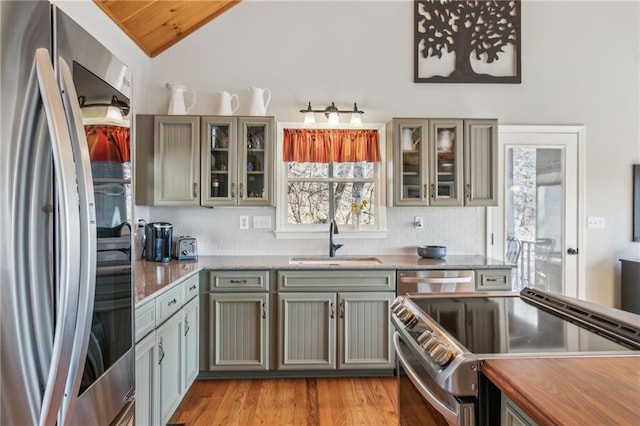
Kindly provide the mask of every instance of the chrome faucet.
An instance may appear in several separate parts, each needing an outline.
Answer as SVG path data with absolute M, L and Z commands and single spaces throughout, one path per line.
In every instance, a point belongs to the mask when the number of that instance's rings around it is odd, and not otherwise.
M 339 234 L 339 232 L 335 219 L 330 222 L 329 235 L 329 256 L 331 257 L 335 257 L 336 251 L 344 245 L 342 244 L 334 244 L 333 241 L 333 235 L 335 234 Z

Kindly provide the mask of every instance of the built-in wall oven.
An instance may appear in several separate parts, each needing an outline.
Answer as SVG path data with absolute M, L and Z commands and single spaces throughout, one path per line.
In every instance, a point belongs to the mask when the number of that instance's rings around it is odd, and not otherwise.
M 640 326 L 623 312 L 547 292 L 525 288 L 519 293 L 492 293 L 482 292 L 451 294 L 419 294 L 399 296 L 392 305 L 392 321 L 395 327 L 394 342 L 397 358 L 399 425 L 485 425 L 500 424 L 500 412 L 489 408 L 495 406 L 484 378 L 479 372 L 480 362 L 492 358 L 583 356 L 600 356 L 623 355 L 640 350 Z

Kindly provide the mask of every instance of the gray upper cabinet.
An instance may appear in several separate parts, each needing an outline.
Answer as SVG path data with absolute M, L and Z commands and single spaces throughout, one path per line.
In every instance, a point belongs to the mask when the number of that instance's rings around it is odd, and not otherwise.
M 465 131 L 464 129 L 465 205 L 472 206 L 497 206 L 498 160 L 498 120 L 488 119 L 482 120 L 464 120 Z
M 201 178 L 204 186 L 202 193 L 202 205 L 209 206 L 229 205 L 250 206 L 271 206 L 274 199 L 272 194 L 273 190 L 272 168 L 274 144 L 274 117 L 202 117 L 202 139 Z
M 200 205 L 200 141 L 199 118 L 195 116 L 161 116 L 139 115 L 136 118 L 136 203 L 144 205 L 172 206 L 181 205 Z
M 136 115 L 136 203 L 141 205 L 184 206 L 194 205 L 213 206 L 271 206 L 274 201 L 273 157 L 275 136 L 274 117 L 184 116 L 168 116 Z
M 395 118 L 389 127 L 391 148 L 393 159 L 393 193 L 391 197 L 394 206 L 497 206 L 497 119 L 443 119 Z

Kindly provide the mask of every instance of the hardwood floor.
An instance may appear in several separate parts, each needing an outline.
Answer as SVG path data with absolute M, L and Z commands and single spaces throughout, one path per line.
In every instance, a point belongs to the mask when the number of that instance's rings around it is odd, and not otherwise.
M 191 387 L 169 424 L 200 425 L 316 425 L 322 426 L 341 425 L 397 425 L 397 392 L 396 379 L 392 377 L 365 377 L 361 378 L 302 378 L 227 380 L 199 380 Z

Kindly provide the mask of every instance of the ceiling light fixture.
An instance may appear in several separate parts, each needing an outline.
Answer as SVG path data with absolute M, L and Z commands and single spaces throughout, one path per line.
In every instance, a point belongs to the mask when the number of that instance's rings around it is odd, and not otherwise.
M 360 115 L 364 113 L 363 111 L 359 110 L 356 103 L 354 103 L 353 110 L 341 110 L 336 107 L 334 103 L 322 110 L 317 110 L 313 109 L 309 101 L 307 108 L 299 111 L 304 114 L 304 125 L 315 124 L 315 113 L 323 113 L 328 120 L 328 124 L 332 126 L 340 125 L 339 116 L 340 113 L 350 113 L 351 117 L 350 124 L 356 126 L 362 125 L 362 121 Z

